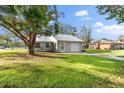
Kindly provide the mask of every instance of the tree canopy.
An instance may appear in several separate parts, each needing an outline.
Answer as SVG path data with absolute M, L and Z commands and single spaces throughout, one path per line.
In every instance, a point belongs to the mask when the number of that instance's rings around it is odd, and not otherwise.
M 38 34 L 42 34 L 49 35 L 53 33 L 54 32 L 51 32 L 49 24 L 50 21 L 53 20 L 57 19 L 56 14 L 57 13 L 55 9 L 56 9 L 56 7 L 50 6 L 36 6 L 26 5 L 20 6 L 14 5 L 10 6 L 12 5 L 8 5 L 4 6 L 0 6 L 0 25 L 7 29 L 7 30 L 11 32 L 18 37 L 22 39 L 28 48 L 29 50 L 29 54 L 34 54 L 33 49 L 37 33 Z M 56 22 L 55 27 L 56 27 L 55 30 L 54 30 L 56 34 L 58 28 L 57 27 L 58 26 Z M 56 16 L 53 16 L 54 15 Z M 56 21 L 57 23 L 57 20 Z
M 119 36 L 119 40 L 123 42 L 124 42 L 124 35 L 120 35 L 122 36 Z
M 119 23 L 123 23 L 124 21 L 124 5 L 101 5 L 97 6 L 98 13 L 101 15 L 107 15 L 106 19 L 109 20 L 114 19 Z

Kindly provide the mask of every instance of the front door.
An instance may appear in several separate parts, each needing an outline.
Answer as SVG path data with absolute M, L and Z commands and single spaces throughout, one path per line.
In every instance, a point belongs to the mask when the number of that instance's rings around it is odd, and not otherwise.
M 98 44 L 98 49 L 102 49 L 100 47 L 100 44 Z

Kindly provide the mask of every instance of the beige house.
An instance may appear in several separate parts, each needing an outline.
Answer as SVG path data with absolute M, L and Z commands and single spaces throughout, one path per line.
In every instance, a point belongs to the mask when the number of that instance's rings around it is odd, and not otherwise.
M 59 35 L 51 36 L 42 36 L 38 35 L 36 38 L 36 42 L 34 47 L 34 51 L 37 52 L 42 52 L 40 51 L 49 52 L 81 52 L 82 50 L 82 45 L 83 41 L 80 39 L 74 36 L 70 35 L 58 34 Z
M 105 40 L 103 39 L 95 42 L 93 42 L 89 44 L 89 48 L 94 49 L 100 49 L 104 50 L 115 49 L 124 49 L 124 42 L 118 41 L 112 42 L 114 41 L 109 40 Z

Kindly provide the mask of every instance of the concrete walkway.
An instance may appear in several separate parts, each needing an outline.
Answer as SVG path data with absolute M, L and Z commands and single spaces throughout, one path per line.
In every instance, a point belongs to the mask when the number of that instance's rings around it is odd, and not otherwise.
M 123 57 L 119 57 L 111 56 L 100 54 L 95 54 L 87 53 L 83 53 L 81 54 L 92 56 L 98 56 L 111 59 L 120 61 L 124 61 L 124 58 Z

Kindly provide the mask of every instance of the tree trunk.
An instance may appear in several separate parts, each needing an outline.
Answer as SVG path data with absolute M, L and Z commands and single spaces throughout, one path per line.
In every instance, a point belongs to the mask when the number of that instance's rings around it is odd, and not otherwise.
M 14 47 L 14 46 L 11 46 L 13 51 Z
M 30 55 L 34 55 L 34 46 L 36 37 L 36 33 L 35 36 L 34 34 L 32 38 L 29 39 L 31 40 L 28 40 L 28 41 L 22 38 L 20 38 L 24 41 L 25 45 L 26 47 L 27 45 L 28 51 L 29 56 Z
M 28 50 L 30 55 L 34 55 L 34 47 L 36 36 L 36 34 L 34 35 L 33 36 L 30 43 L 28 47 Z
M 28 46 L 28 51 L 30 55 L 34 55 L 34 47 L 32 46 Z

